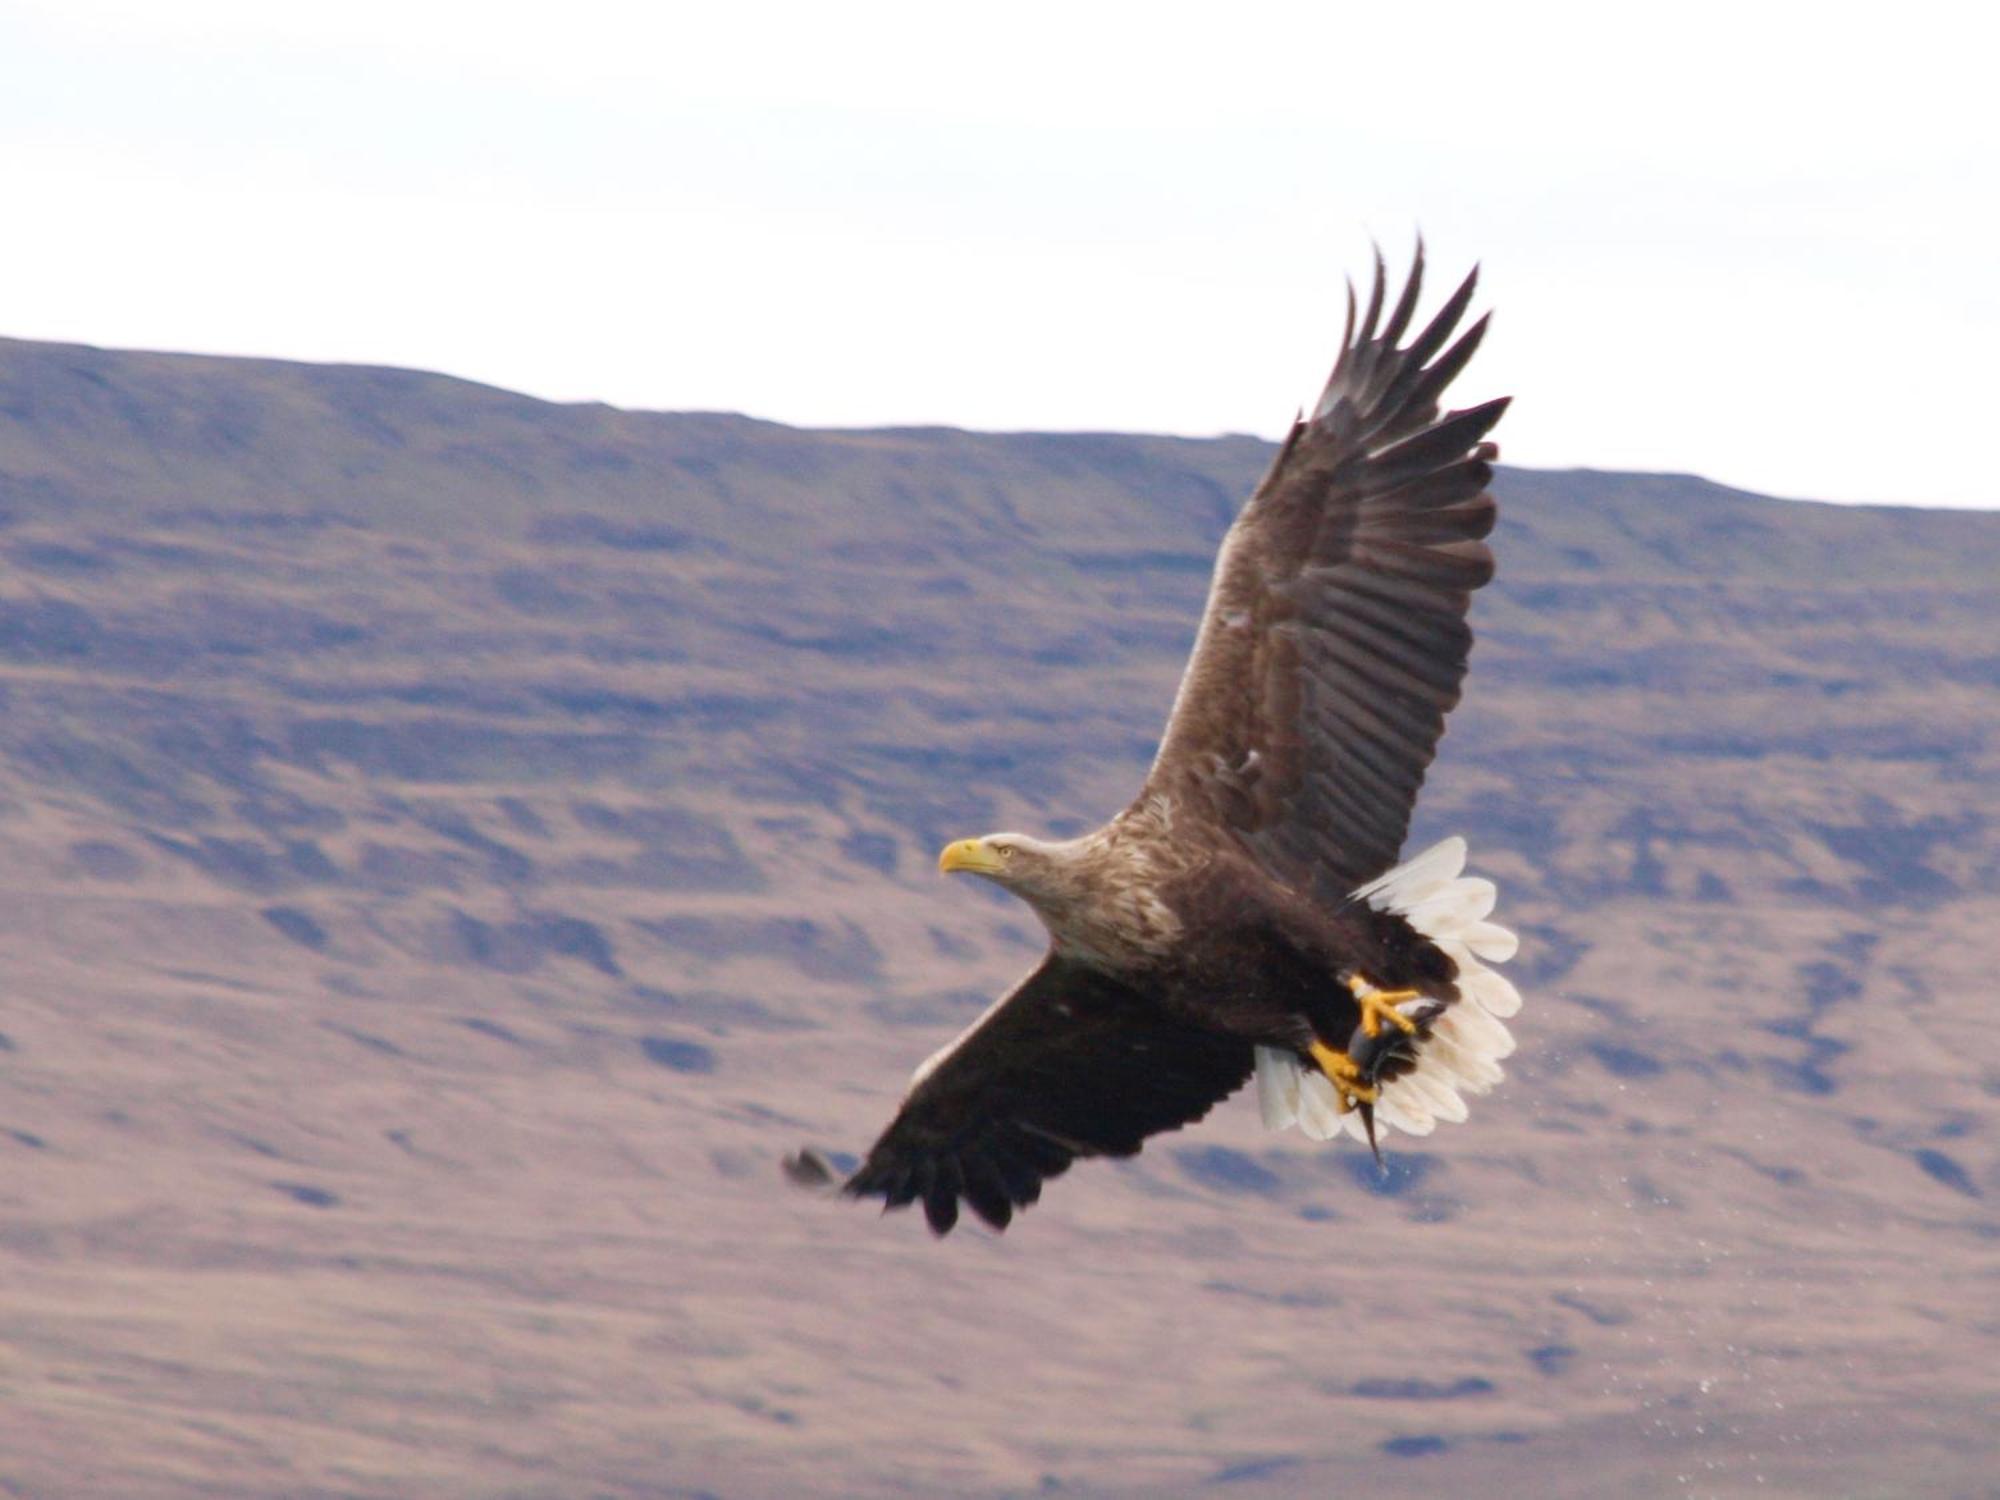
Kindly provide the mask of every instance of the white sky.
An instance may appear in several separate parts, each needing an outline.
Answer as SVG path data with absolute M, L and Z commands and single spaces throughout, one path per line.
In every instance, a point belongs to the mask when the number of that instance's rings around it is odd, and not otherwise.
M 1436 0 L 1410 5 L 769 4 L 382 0 L 0 0 L 0 332 L 37 339 L 422 366 L 551 397 L 667 409 L 733 409 L 797 424 L 1275 433 L 1314 392 L 1340 332 L 1342 276 L 1366 269 L 1371 235 L 1397 263 L 1422 228 L 1439 290 L 1476 259 L 1495 331 L 1457 396 L 1517 395 L 1500 435 L 1510 462 L 1691 471 L 1756 490 L 1815 498 L 2000 506 L 1988 453 L 2000 332 L 2000 92 L 1990 70 L 1996 39 L 1974 5 L 1625 5 Z

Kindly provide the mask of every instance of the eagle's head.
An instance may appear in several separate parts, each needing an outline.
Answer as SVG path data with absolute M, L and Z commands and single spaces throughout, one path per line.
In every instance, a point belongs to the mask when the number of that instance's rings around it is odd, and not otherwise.
M 939 870 L 944 873 L 964 872 L 979 875 L 1033 902 L 1038 897 L 1047 898 L 1066 894 L 1072 882 L 1068 848 L 1016 832 L 1002 832 L 950 842 L 940 853 Z
M 1041 918 L 1057 948 L 1109 970 L 1142 965 L 1157 957 L 1178 936 L 1179 922 L 1153 888 L 1157 872 L 1139 851 L 1101 831 L 1081 838 L 1051 842 L 1011 831 L 955 841 L 940 852 L 939 869 L 946 873 L 964 871 L 982 876 L 1024 900 Z

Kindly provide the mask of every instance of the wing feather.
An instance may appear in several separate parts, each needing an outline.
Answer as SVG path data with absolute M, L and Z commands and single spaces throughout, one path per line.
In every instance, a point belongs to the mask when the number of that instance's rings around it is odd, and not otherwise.
M 1251 1044 L 1180 1023 L 1146 996 L 1096 970 L 1050 953 L 1039 968 L 920 1073 L 897 1115 L 843 1188 L 849 1195 L 882 1197 L 889 1208 L 920 1202 L 932 1231 L 942 1236 L 956 1225 L 962 1201 L 995 1230 L 1006 1228 L 1015 1210 L 1036 1202 L 1045 1181 L 1061 1174 L 1077 1157 L 1134 1155 L 1148 1136 L 1192 1123 L 1247 1080 L 1254 1066 Z
M 1473 637 L 1466 620 L 1471 595 L 1493 576 L 1486 541 L 1497 515 L 1487 488 L 1496 451 L 1486 437 L 1508 405 L 1503 399 L 1441 414 L 1438 399 L 1479 346 L 1488 325 L 1484 316 L 1458 333 L 1476 287 L 1475 271 L 1405 346 L 1397 347 L 1414 322 L 1424 269 L 1421 245 L 1408 279 L 1388 312 L 1387 275 L 1378 254 L 1374 284 L 1359 315 L 1351 284 L 1343 349 L 1312 417 L 1295 424 L 1271 470 L 1224 541 L 1196 645 L 1141 801 L 1162 795 L 1230 832 L 1278 877 L 1341 895 L 1393 864 L 1448 712 L 1458 699 Z M 1246 789 L 1239 772 L 1252 765 L 1258 776 Z

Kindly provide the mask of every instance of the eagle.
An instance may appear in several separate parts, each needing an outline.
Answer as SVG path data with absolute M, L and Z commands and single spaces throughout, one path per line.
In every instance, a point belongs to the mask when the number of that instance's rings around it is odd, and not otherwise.
M 1424 1135 L 1500 1080 L 1520 993 L 1490 965 L 1514 956 L 1516 936 L 1491 921 L 1495 885 L 1463 874 L 1467 845 L 1456 836 L 1397 864 L 1415 800 L 1468 667 L 1470 596 L 1493 576 L 1492 431 L 1508 399 L 1441 412 L 1441 398 L 1482 341 L 1487 316 L 1458 331 L 1476 289 L 1477 268 L 1407 343 L 1423 280 L 1422 243 L 1392 307 L 1380 252 L 1365 311 L 1348 282 L 1346 331 L 1332 375 L 1309 415 L 1302 412 L 1221 546 L 1197 637 L 1151 770 L 1132 804 L 1095 832 L 1062 841 L 1005 831 L 949 843 L 938 868 L 988 879 L 1027 902 L 1047 929 L 1050 946 L 1039 965 L 956 1039 L 917 1068 L 897 1114 L 839 1190 L 895 1208 L 918 1203 L 936 1236 L 953 1229 L 963 1204 L 997 1232 L 1078 1158 L 1134 1156 L 1148 1137 L 1192 1124 L 1254 1076 L 1264 1124 L 1324 1141 L 1344 1133 L 1376 1150 L 1379 1129 Z M 837 1177 L 826 1155 L 809 1149 L 786 1160 L 794 1182 L 832 1188 Z

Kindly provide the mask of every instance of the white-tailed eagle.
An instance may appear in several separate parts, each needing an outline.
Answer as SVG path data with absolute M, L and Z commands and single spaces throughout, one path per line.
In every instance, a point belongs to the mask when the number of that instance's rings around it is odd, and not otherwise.
M 939 867 L 983 876 L 1025 899 L 1047 927 L 1051 945 L 1042 963 L 966 1032 L 919 1068 L 898 1113 L 841 1189 L 897 1207 L 920 1202 L 933 1232 L 949 1232 L 963 1202 L 997 1230 L 1078 1157 L 1134 1155 L 1148 1136 L 1193 1123 L 1255 1074 L 1265 1124 L 1374 1141 L 1378 1127 L 1418 1134 L 1466 1117 L 1464 1098 L 1499 1081 L 1519 992 L 1486 965 L 1514 954 L 1514 935 L 1487 920 L 1496 896 L 1491 882 L 1461 876 L 1466 845 L 1454 837 L 1397 866 L 1415 800 L 1468 666 L 1468 599 L 1492 574 L 1491 431 L 1508 402 L 1440 412 L 1440 398 L 1481 341 L 1484 317 L 1452 341 L 1473 294 L 1476 271 L 1406 345 L 1424 269 L 1422 250 L 1392 308 L 1380 256 L 1367 308 L 1358 317 L 1351 284 L 1343 349 L 1319 402 L 1300 420 L 1221 546 L 1205 615 L 1155 762 L 1135 802 L 1095 833 L 1060 842 L 1003 832 L 949 844 Z M 787 1162 L 796 1181 L 831 1183 L 826 1158 L 809 1151 Z

